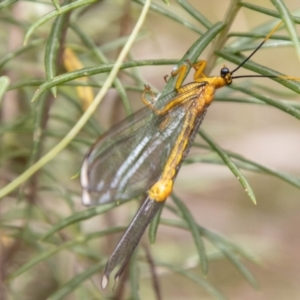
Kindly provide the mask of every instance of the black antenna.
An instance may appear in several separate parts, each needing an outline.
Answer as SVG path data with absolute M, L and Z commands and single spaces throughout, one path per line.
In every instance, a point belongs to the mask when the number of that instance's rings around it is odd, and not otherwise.
M 272 30 L 264 39 L 259 45 L 244 61 L 236 68 L 232 71 L 230 73 L 232 74 L 242 67 L 253 55 L 257 52 L 270 37 L 281 25 L 283 23 L 281 22 L 277 25 Z M 231 77 L 235 79 L 237 78 L 250 77 L 263 77 L 274 78 L 277 76 L 272 76 L 254 75 L 252 76 L 243 76 Z

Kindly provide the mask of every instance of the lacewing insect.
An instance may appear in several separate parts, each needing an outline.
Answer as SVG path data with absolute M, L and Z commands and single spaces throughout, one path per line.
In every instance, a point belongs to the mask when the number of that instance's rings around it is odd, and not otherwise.
M 214 97 L 215 90 L 232 83 L 233 79 L 249 77 L 271 77 L 273 76 L 254 75 L 232 76 L 236 71 L 244 65 L 274 32 L 280 24 L 271 32 L 244 62 L 232 71 L 225 67 L 221 69 L 220 76 L 208 77 L 203 73 L 206 65 L 206 61 L 200 61 L 192 66 L 195 70 L 193 82 L 183 85 L 184 76 L 187 71 L 187 65 L 182 65 L 176 70 L 172 72 L 172 76 L 177 76 L 175 91 L 162 97 L 157 102 L 149 87 L 146 87 L 142 95 L 142 99 L 146 106 L 118 124 L 114 126 L 100 138 L 88 152 L 83 162 L 81 171 L 82 201 L 84 205 L 97 205 L 117 201 L 127 200 L 147 193 L 146 199 L 136 214 L 108 261 L 102 279 L 102 289 L 107 286 L 110 273 L 117 265 L 122 264 L 115 276 L 115 280 L 118 280 L 150 221 L 160 209 L 165 201 L 171 193 L 176 176 L 184 159 L 188 153 L 192 143 L 208 108 Z M 152 97 L 152 101 L 147 99 L 147 94 Z

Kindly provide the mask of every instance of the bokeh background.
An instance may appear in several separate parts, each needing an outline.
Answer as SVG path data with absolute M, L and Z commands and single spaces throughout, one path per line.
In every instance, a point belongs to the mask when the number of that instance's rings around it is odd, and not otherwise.
M 38 174 L 0 201 L 1 299 L 46 299 L 76 275 L 82 272 L 98 258 L 104 262 L 121 235 L 113 235 L 59 251 L 53 256 L 49 256 L 16 278 L 6 280 L 10 274 L 35 257 L 66 242 L 105 228 L 127 225 L 139 206 L 137 201 L 118 207 L 104 215 L 97 216 L 62 229 L 47 242 L 39 242 L 40 237 L 53 226 L 71 215 L 85 210 L 80 201 L 80 184 L 78 178 L 72 179 L 79 171 L 84 154 L 100 132 L 126 116 L 115 89 L 110 89 L 94 116 L 94 132 L 88 129 L 83 130 L 76 140 L 46 165 Z M 242 299 L 275 300 L 300 298 L 300 242 L 299 233 L 300 189 L 272 176 L 243 170 L 256 195 L 257 205 L 252 203 L 238 181 L 225 165 L 195 163 L 182 166 L 173 191 L 182 199 L 200 226 L 219 233 L 253 254 L 258 263 L 243 261 L 259 282 L 260 290 L 252 288 L 227 259 L 223 258 L 210 243 L 205 244 L 211 259 L 206 279 L 229 299 Z M 299 178 L 300 123 L 298 119 L 271 106 L 221 101 L 215 101 L 209 109 L 202 127 L 219 146 L 270 168 Z M 24 172 L 34 161 L 52 149 L 77 121 L 82 113 L 79 98 L 73 86 L 58 87 L 58 95 L 55 99 L 49 94 L 45 95 L 46 117 L 39 113 L 39 105 L 29 103 L 37 87 L 29 84 L 10 90 L 5 94 L 1 104 L 1 161 L 0 178 L 2 187 Z M 119 53 L 123 37 L 129 35 L 142 7 L 134 1 L 99 1 L 77 11 L 76 24 L 103 52 L 112 62 Z M 152 10 L 148 15 L 138 39 L 132 48 L 129 60 L 180 59 L 200 35 L 184 25 Z M 156 260 L 186 269 L 202 278 L 194 243 L 190 232 L 173 227 L 161 225 L 158 230 L 156 243 L 150 247 L 147 236 L 142 240 Z M 26 30 L 35 21 L 54 8 L 50 2 L 22 2 L 5 6 L 1 11 L 0 52 L 2 57 L 22 47 Z M 10 59 L 1 66 L 0 74 L 8 76 L 13 84 L 31 79 L 45 80 L 44 61 L 45 45 L 53 20 L 49 20 L 34 32 L 31 40 L 44 39 L 30 50 Z M 194 282 L 166 268 L 157 267 L 158 278 L 163 299 L 214 299 L 206 291 Z M 279 42 L 270 41 L 270 46 L 255 53 L 253 61 L 289 75 L 299 77 L 299 58 L 292 44 L 284 46 Z M 147 83 L 156 91 L 161 91 L 165 84 L 163 77 L 171 72 L 173 66 L 137 67 L 139 81 L 125 72 L 120 72 L 119 78 L 127 86 L 139 85 L 138 91 L 128 89 L 127 93 L 134 111 L 144 105 L 140 100 L 143 83 Z M 127 283 L 122 289 L 99 291 L 101 270 L 69 294 L 60 299 L 130 299 L 130 287 Z M 268 15 L 242 7 L 233 22 L 229 32 L 248 33 L 257 27 L 274 19 Z M 213 24 L 219 21 L 226 22 L 226 13 L 234 1 L 218 1 L 190 0 L 189 3 Z M 268 79 L 247 79 L 246 85 L 274 98 L 286 101 L 299 101 L 299 95 Z M 139 249 L 139 299 L 158 299 L 153 289 L 149 268 L 145 262 L 144 251 Z M 83 45 L 71 29 L 66 35 L 65 43 L 76 53 L 85 68 L 96 63 L 92 53 Z M 152 1 L 204 30 L 198 22 L 174 0 L 167 6 L 161 1 Z M 36 116 L 43 116 L 46 124 L 38 155 L 33 155 L 35 124 Z M 295 16 L 300 14 L 299 0 L 283 2 Z M 250 1 L 249 3 L 277 11 L 271 1 Z M 219 60 L 210 74 L 218 75 L 221 66 L 225 63 L 231 70 L 235 65 Z M 103 82 L 107 74 L 102 74 L 92 77 L 92 83 Z M 168 209 L 163 209 L 162 218 L 176 218 Z M 192 149 L 191 156 L 206 154 L 207 150 Z M 205 60 L 212 50 L 213 44 L 200 55 Z M 238 74 L 252 74 L 249 70 L 241 69 Z M 236 80 L 233 85 L 245 84 L 243 80 Z M 287 30 L 282 29 L 279 34 L 288 36 Z M 237 38 L 230 37 L 227 46 Z M 192 80 L 191 73 L 186 81 Z

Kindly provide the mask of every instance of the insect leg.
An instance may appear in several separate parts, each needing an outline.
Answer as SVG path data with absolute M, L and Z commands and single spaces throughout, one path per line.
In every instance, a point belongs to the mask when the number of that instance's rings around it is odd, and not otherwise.
M 142 100 L 146 106 L 147 106 L 152 110 L 156 112 L 157 110 L 154 106 L 153 104 L 156 102 L 156 98 L 154 93 L 152 91 L 150 87 L 151 86 L 145 85 L 144 88 L 144 90 L 142 94 Z M 152 102 L 151 102 L 146 98 L 146 94 L 149 93 L 150 93 L 152 100 Z
M 182 86 L 185 76 L 187 72 L 187 66 L 184 64 L 177 69 L 171 72 L 171 75 L 174 76 L 178 76 L 175 86 L 176 89 L 179 93 Z M 207 77 L 203 72 L 207 64 L 208 63 L 204 60 L 200 60 L 200 61 L 192 65 L 190 61 L 187 61 L 188 64 L 195 69 L 194 77 L 194 81 L 195 81 L 199 82 L 199 78 L 205 78 Z
M 198 81 L 196 80 L 200 78 L 205 78 L 207 77 L 203 72 L 207 64 L 208 63 L 204 60 L 200 60 L 200 61 L 192 65 L 192 66 L 195 70 L 194 77 L 194 81 Z
M 187 66 L 184 64 L 183 64 L 175 70 L 174 69 L 171 73 L 172 76 L 177 76 L 178 74 L 178 77 L 175 84 L 175 89 L 178 91 L 181 87 L 185 78 L 185 76 L 188 70 L 187 71 Z

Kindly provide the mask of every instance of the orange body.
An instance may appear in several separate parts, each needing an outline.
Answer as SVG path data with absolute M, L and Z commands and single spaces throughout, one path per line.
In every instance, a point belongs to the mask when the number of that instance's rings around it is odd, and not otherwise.
M 183 80 L 187 70 L 186 64 L 182 66 L 172 73 L 173 76 L 179 75 L 175 87 L 178 94 L 176 98 L 165 106 L 160 110 L 157 110 L 152 104 L 148 102 L 144 96 L 142 98 L 146 105 L 152 108 L 156 114 L 162 115 L 168 112 L 173 107 L 177 105 L 186 105 L 187 107 L 186 115 L 183 126 L 169 157 L 159 180 L 149 189 L 148 193 L 150 198 L 158 202 L 165 201 L 172 191 L 177 169 L 183 159 L 184 154 L 189 142 L 189 138 L 192 132 L 198 116 L 202 114 L 205 109 L 210 105 L 214 97 L 215 90 L 231 83 L 231 73 L 229 72 L 223 77 L 208 77 L 204 75 L 203 71 L 206 65 L 206 61 L 201 61 L 192 66 L 196 71 L 194 75 L 194 82 L 188 86 L 188 91 L 186 86 L 182 86 Z M 199 83 L 205 83 L 198 88 L 196 88 Z M 193 99 L 192 102 L 185 100 L 187 99 Z

